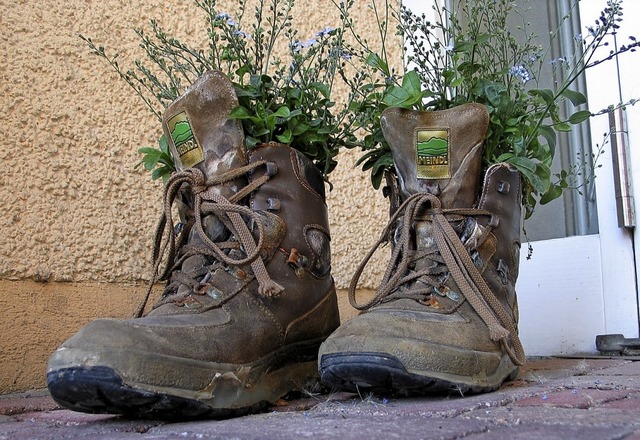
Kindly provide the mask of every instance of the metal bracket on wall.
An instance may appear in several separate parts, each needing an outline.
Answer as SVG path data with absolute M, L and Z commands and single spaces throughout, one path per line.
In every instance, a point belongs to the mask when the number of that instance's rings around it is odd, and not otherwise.
M 630 157 L 628 141 L 627 139 L 628 135 L 626 124 L 626 115 L 624 109 L 611 106 L 608 113 L 611 138 L 615 193 L 617 210 L 618 226 L 629 228 L 634 227 L 636 222 L 633 196 L 630 163 Z

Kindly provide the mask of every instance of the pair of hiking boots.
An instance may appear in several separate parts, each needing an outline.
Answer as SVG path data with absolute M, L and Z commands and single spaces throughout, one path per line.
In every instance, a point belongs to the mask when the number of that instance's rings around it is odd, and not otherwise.
M 514 287 L 518 272 L 521 204 L 520 175 L 506 164 L 491 165 L 480 184 L 482 147 L 488 124 L 487 112 L 482 105 L 470 104 L 443 111 L 427 112 L 387 109 L 380 122 L 394 157 L 395 173 L 386 176 L 391 218 L 376 247 L 389 242 L 391 249 L 389 265 L 375 297 L 365 304 L 356 303 L 355 285 L 370 255 L 357 270 L 350 287 L 350 301 L 362 314 L 340 325 L 335 288 L 331 273 L 329 225 L 323 179 L 314 165 L 297 151 L 280 144 L 266 144 L 247 152 L 241 125 L 227 116 L 238 102 L 230 81 L 219 72 L 207 72 L 182 96 L 167 108 L 162 123 L 178 169 L 165 186 L 164 209 L 155 240 L 154 270 L 167 285 L 160 299 L 144 317 L 144 302 L 136 317 L 128 320 L 100 319 L 89 323 L 67 341 L 50 357 L 47 376 L 50 393 L 59 404 L 77 411 L 167 418 L 222 417 L 253 411 L 290 393 L 311 386 L 319 378 L 328 388 L 408 394 L 457 390 L 463 393 L 490 391 L 515 374 L 525 357 L 517 335 L 517 305 Z

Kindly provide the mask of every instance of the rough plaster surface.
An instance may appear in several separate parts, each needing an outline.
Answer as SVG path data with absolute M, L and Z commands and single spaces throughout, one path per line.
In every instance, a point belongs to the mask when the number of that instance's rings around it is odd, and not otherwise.
M 49 353 L 62 341 L 90 319 L 101 316 L 129 316 L 138 298 L 141 283 L 149 277 L 152 234 L 160 211 L 161 185 L 151 181 L 147 173 L 133 169 L 139 158 L 138 147 L 155 144 L 161 125 L 104 61 L 92 55 L 78 34 L 89 36 L 112 53 L 119 51 L 121 66 L 131 66 L 142 54 L 133 28 L 145 28 L 152 17 L 179 38 L 197 44 L 203 43 L 206 25 L 189 0 L 147 1 L 103 0 L 73 1 L 0 0 L 0 102 L 4 113 L 0 143 L 0 227 L 4 234 L 0 244 L 0 309 L 4 315 L 1 331 L 0 394 L 44 385 L 44 364 Z M 369 176 L 353 166 L 359 152 L 348 152 L 340 156 L 340 165 L 331 178 L 335 188 L 329 197 L 334 275 L 339 288 L 346 288 L 354 270 L 378 236 L 388 217 L 386 202 L 369 184 Z M 330 0 L 298 1 L 301 35 L 313 36 L 319 30 L 334 23 Z M 376 257 L 362 276 L 360 287 L 372 288 L 384 269 L 386 250 Z M 366 28 L 371 42 L 378 33 L 373 21 L 366 18 L 369 2 L 358 1 L 354 13 Z M 219 0 L 220 9 L 235 10 L 235 0 Z
M 2 102 L 5 123 L 0 148 L 0 227 L 8 232 L 0 243 L 0 279 L 58 281 L 134 282 L 149 278 L 149 246 L 160 207 L 160 185 L 151 182 L 147 174 L 132 167 L 139 160 L 138 147 L 154 144 L 160 130 L 159 123 L 103 60 L 92 55 L 78 34 L 89 36 L 112 53 L 120 51 L 121 65 L 131 66 L 134 59 L 142 56 L 133 29 L 146 26 L 152 16 L 181 39 L 198 43 L 204 34 L 203 21 L 190 1 L 132 2 L 114 0 L 79 2 L 27 1 L 9 2 L 2 0 L 3 10 L 0 32 L 4 43 L 1 48 Z M 371 188 L 368 175 L 352 166 L 360 152 L 349 152 L 340 157 L 342 163 L 332 177 L 335 188 L 329 196 L 335 276 L 339 287 L 345 287 L 356 265 L 367 251 L 387 219 L 386 203 L 380 194 Z M 305 1 L 301 35 L 312 35 L 337 18 L 326 13 L 332 8 L 329 0 Z M 363 278 L 364 284 L 383 269 L 377 260 Z M 368 14 L 365 2 L 358 2 L 358 11 Z M 374 39 L 376 30 L 367 25 Z

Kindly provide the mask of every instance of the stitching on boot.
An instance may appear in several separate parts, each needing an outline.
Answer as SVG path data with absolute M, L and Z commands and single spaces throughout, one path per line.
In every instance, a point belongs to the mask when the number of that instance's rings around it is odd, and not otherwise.
M 301 174 L 299 167 L 298 159 L 295 150 L 291 150 L 289 153 L 289 157 L 293 172 L 294 175 L 300 184 L 313 195 L 318 198 L 324 203 L 325 202 L 321 195 L 311 187 L 305 178 Z
M 259 300 L 255 296 L 244 291 L 243 293 L 253 304 L 257 305 L 259 309 L 263 311 L 266 316 L 275 324 L 279 334 L 281 338 L 280 343 L 284 343 L 285 335 L 285 330 L 281 323 L 277 319 L 275 315 Z

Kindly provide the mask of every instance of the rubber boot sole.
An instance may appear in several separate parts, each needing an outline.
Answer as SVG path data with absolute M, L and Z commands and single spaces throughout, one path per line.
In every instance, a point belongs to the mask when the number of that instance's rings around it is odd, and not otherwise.
M 488 377 L 483 377 L 481 381 L 474 377 L 449 374 L 430 371 L 410 371 L 395 357 L 387 354 L 362 352 L 364 353 L 343 353 L 322 355 L 320 362 L 320 377 L 323 384 L 329 387 L 356 392 L 368 391 L 380 393 L 389 393 L 403 395 L 417 395 L 438 394 L 454 392 L 462 394 L 469 394 L 494 391 L 506 380 L 513 380 L 518 374 L 518 370 L 510 361 L 507 356 L 503 358 L 497 370 Z
M 156 376 L 151 371 L 143 382 L 134 380 L 131 374 L 123 374 L 128 358 L 140 357 L 140 353 L 121 353 L 104 356 L 109 362 L 98 362 L 95 366 L 81 361 L 91 355 L 80 350 L 68 349 L 54 353 L 50 362 L 47 378 L 50 394 L 57 403 L 71 410 L 88 413 L 115 414 L 146 418 L 171 419 L 226 418 L 259 411 L 292 391 L 301 391 L 318 383 L 317 358 L 319 342 L 311 344 L 298 344 L 284 348 L 261 360 L 250 364 L 232 365 L 156 356 L 151 360 L 158 372 L 156 381 L 147 380 Z M 188 387 L 190 375 L 208 376 L 206 387 Z M 175 385 L 160 384 L 164 371 L 176 378 Z

